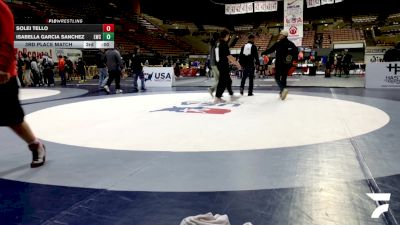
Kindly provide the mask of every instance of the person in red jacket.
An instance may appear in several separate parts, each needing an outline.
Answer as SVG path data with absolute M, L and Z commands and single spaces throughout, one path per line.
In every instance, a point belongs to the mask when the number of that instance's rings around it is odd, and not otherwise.
M 18 85 L 16 75 L 17 75 L 16 66 L 16 56 L 14 50 L 14 19 L 10 10 L 4 1 L 0 1 L 0 79 L 0 126 L 8 126 L 20 137 L 28 144 L 28 147 L 32 154 L 32 158 L 31 167 L 33 168 L 42 166 L 45 162 L 46 154 L 45 147 L 35 136 L 29 126 L 24 120 L 24 113 L 19 101 L 18 94 Z
M 59 55 L 58 57 L 59 61 L 58 62 L 58 66 L 59 74 L 61 78 L 61 84 L 62 86 L 66 86 L 66 81 L 65 68 L 65 64 L 66 64 L 64 59 L 63 56 Z

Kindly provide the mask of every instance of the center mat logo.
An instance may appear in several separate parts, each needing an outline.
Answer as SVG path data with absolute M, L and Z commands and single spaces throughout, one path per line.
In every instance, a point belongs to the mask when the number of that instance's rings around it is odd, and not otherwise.
M 187 113 L 209 114 L 226 114 L 231 112 L 233 108 L 239 107 L 242 104 L 236 103 L 217 103 L 219 104 L 207 102 L 193 101 L 184 101 L 186 102 L 182 102 L 180 106 L 175 106 L 158 110 L 152 111 L 150 112 L 160 112 L 167 111 L 165 112 Z

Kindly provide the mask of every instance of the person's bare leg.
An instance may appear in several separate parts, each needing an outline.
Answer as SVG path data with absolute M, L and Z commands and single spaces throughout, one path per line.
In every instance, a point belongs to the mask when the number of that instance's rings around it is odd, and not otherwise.
M 36 141 L 36 138 L 33 133 L 28 124 L 24 121 L 20 124 L 11 126 L 9 127 L 20 137 L 28 144 L 30 144 Z
M 34 168 L 42 166 L 45 162 L 46 154 L 45 150 L 45 146 L 36 138 L 29 126 L 27 122 L 23 121 L 21 124 L 15 125 L 10 126 L 11 129 L 28 144 L 29 149 L 31 150 L 33 159 L 32 160 L 31 167 Z

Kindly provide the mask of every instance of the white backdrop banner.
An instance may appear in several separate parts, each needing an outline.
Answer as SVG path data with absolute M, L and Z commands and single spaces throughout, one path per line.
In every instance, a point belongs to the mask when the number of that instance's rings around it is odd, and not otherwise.
M 266 11 L 264 12 L 270 12 L 277 11 L 278 9 L 278 2 L 276 1 L 267 1 L 266 4 Z
M 175 81 L 175 77 L 173 67 L 145 67 L 143 68 L 144 72 L 144 76 L 146 81 L 145 83 L 146 87 L 172 87 L 173 82 Z
M 254 12 L 272 12 L 277 11 L 278 7 L 278 2 L 276 1 L 258 1 L 254 2 Z
M 304 39 L 300 38 L 289 38 L 289 40 L 293 42 L 297 47 L 301 47 L 302 45 L 302 40 Z
M 321 0 L 321 5 L 332 4 L 336 3 L 335 2 L 335 0 Z
M 321 5 L 321 1 L 319 0 L 307 0 L 307 8 L 309 8 L 316 7 Z
M 251 2 L 235 4 L 225 4 L 225 14 L 228 15 L 233 15 L 250 13 L 257 12 L 273 12 L 278 10 L 278 1 L 254 1 L 256 2 Z
M 384 88 L 382 89 L 391 88 L 400 88 L 400 62 L 386 62 L 384 63 L 367 63 L 366 67 L 366 71 L 365 84 L 366 88 Z
M 253 7 L 254 3 L 252 2 L 250 3 L 246 3 L 247 5 L 247 13 L 253 13 L 254 12 L 254 8 Z
M 225 13 L 226 15 L 230 15 L 231 13 L 231 5 L 229 4 L 225 4 Z
M 241 4 L 234 4 L 235 11 L 234 14 L 240 14 L 241 10 Z
M 240 15 L 241 14 L 246 14 L 247 12 L 247 3 L 243 3 L 239 5 L 241 5 Z
M 303 12 L 304 4 L 303 0 L 284 0 L 284 29 L 288 31 L 289 33 L 289 38 L 293 39 L 302 38 L 303 38 Z

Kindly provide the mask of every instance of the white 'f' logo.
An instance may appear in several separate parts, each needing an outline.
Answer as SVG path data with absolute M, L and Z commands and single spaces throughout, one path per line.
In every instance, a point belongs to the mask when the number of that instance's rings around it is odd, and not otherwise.
M 390 198 L 391 194 L 389 193 L 380 193 L 376 194 L 367 194 L 372 200 L 377 201 L 390 201 Z M 381 205 L 375 209 L 371 216 L 371 218 L 379 218 L 383 213 L 388 211 L 389 207 L 389 204 L 383 204 L 385 205 Z

